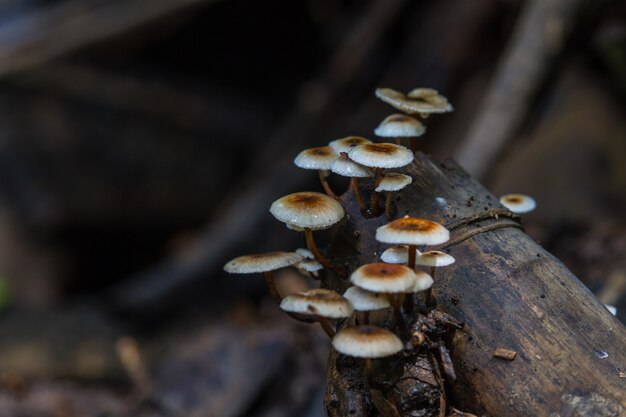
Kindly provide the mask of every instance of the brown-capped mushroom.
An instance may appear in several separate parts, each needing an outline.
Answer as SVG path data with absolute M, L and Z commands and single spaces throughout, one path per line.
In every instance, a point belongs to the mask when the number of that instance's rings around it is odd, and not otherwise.
M 294 294 L 285 297 L 280 304 L 280 308 L 286 312 L 300 314 L 310 314 L 315 315 L 325 332 L 331 338 L 336 334 L 328 319 L 349 318 L 353 313 L 353 307 L 349 300 L 334 291 L 322 288 Z
M 344 210 L 340 203 L 327 195 L 315 192 L 297 192 L 280 198 L 273 203 L 270 208 L 270 213 L 277 219 L 286 224 L 288 228 L 304 232 L 308 249 L 314 254 L 316 260 L 322 264 L 326 269 L 339 270 L 326 257 L 321 254 L 314 241 L 312 231 L 329 228 L 341 220 L 345 214 Z
M 406 187 L 412 183 L 412 177 L 404 174 L 398 173 L 386 173 L 381 180 L 375 190 L 377 192 L 386 192 L 385 213 L 388 220 L 391 220 L 391 200 L 392 192 L 399 191 Z
M 356 286 L 349 287 L 344 293 L 343 296 L 351 302 L 355 311 L 363 312 L 363 324 L 369 324 L 369 312 L 384 309 L 390 307 L 391 305 L 387 297 L 379 293 L 371 292 Z
M 338 198 L 332 190 L 326 178 L 327 175 L 333 164 L 338 157 L 338 154 L 329 146 L 322 146 L 305 149 L 298 154 L 294 160 L 294 164 L 298 167 L 303 169 L 316 170 L 318 171 L 320 181 L 326 193 L 333 198 Z
M 364 213 L 367 209 L 367 208 L 361 194 L 358 179 L 361 178 L 374 177 L 374 171 L 370 168 L 356 163 L 350 160 L 345 152 L 341 152 L 340 156 L 335 162 L 331 168 L 331 171 L 341 176 L 350 177 L 350 187 L 353 191 L 362 213 Z
M 303 260 L 302 256 L 294 252 L 288 252 L 277 251 L 267 253 L 246 255 L 235 258 L 226 263 L 223 268 L 227 273 L 240 274 L 263 273 L 267 287 L 271 295 L 277 303 L 281 303 L 282 299 L 276 288 L 273 276 L 273 271 L 294 265 Z
M 382 177 L 383 169 L 398 168 L 405 166 L 411 163 L 414 157 L 413 152 L 402 146 L 390 143 L 371 144 L 359 145 L 355 147 L 348 153 L 348 157 L 353 161 L 364 166 L 375 168 L 375 173 L 374 188 L 378 187 Z M 371 201 L 371 211 L 374 216 L 378 216 L 380 212 L 378 205 L 378 193 L 373 190 Z
M 376 232 L 376 240 L 383 243 L 407 245 L 409 254 L 408 261 L 408 267 L 415 270 L 416 254 L 416 246 L 421 245 L 434 245 L 443 243 L 449 240 L 449 231 L 442 225 L 433 221 L 424 219 L 405 216 L 378 228 Z
M 426 251 L 421 253 L 417 255 L 416 260 L 416 264 L 430 267 L 430 275 L 434 281 L 437 266 L 438 267 L 452 265 L 455 261 L 455 258 L 448 254 L 440 251 L 436 251 Z M 426 294 L 426 299 L 427 305 L 433 305 L 432 292 L 430 288 L 429 288 Z
M 430 89 L 414 89 L 407 95 L 390 88 L 379 88 L 374 92 L 379 99 L 395 108 L 408 114 L 418 114 L 423 117 L 427 116 L 432 113 L 444 113 L 453 111 L 453 107 L 449 104 L 447 99 L 434 90 Z
M 527 213 L 532 211 L 536 208 L 536 204 L 535 200 L 531 197 L 527 195 L 523 194 L 507 194 L 500 197 L 500 203 L 506 207 L 510 211 L 517 214 L 522 214 Z

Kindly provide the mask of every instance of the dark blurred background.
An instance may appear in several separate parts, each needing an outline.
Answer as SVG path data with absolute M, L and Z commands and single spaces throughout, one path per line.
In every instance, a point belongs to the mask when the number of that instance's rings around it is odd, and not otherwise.
M 267 297 L 260 278 L 224 276 L 221 267 L 230 258 L 244 253 L 301 247 L 305 239 L 274 220 L 267 210 L 273 200 L 292 191 L 321 189 L 314 174 L 296 169 L 291 162 L 299 150 L 353 134 L 372 138 L 374 127 L 393 110 L 373 97 L 376 86 L 406 90 L 419 86 L 437 88 L 455 107 L 454 113 L 426 118 L 427 132 L 418 147 L 440 161 L 452 156 L 497 195 L 517 191 L 536 197 L 538 210 L 525 217 L 526 231 L 560 259 L 605 303 L 616 306 L 622 322 L 626 317 L 626 181 L 626 5 L 623 1 L 543 0 L 368 0 L 251 1 L 247 0 L 0 0 L 0 416 L 320 416 L 327 344 L 319 329 L 290 322 Z M 280 278 L 281 291 L 294 291 L 311 284 L 289 270 Z

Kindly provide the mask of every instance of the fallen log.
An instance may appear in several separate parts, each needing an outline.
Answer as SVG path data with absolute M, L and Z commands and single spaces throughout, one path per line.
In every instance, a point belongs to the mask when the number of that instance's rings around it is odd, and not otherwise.
M 448 343 L 457 375 L 456 381 L 448 381 L 448 402 L 465 411 L 487 416 L 614 417 L 626 415 L 626 329 L 564 265 L 524 233 L 518 218 L 502 208 L 496 198 L 451 160 L 439 165 L 418 152 L 415 162 L 403 171 L 413 177 L 413 184 L 403 190 L 395 202 L 396 218 L 405 214 L 432 219 L 446 225 L 451 231 L 451 240 L 437 249 L 447 251 L 456 258 L 456 264 L 438 270 L 433 292 L 439 310 L 449 314 L 465 325 Z M 375 241 L 375 229 L 388 221 L 383 217 L 368 219 L 362 217 L 351 193 L 342 196 L 347 215 L 326 253 L 352 271 L 357 265 L 377 260 L 386 246 Z M 378 415 L 371 407 L 372 399 L 360 374 L 342 362 L 342 356 L 332 352 L 329 362 L 326 404 L 329 416 Z M 350 285 L 346 278 L 328 275 L 324 285 L 340 292 Z M 405 409 L 399 410 L 402 416 L 431 416 L 436 412 Z

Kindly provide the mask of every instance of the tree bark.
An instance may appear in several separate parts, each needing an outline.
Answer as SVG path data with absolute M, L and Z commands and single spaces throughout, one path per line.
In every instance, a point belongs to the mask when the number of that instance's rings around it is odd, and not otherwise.
M 404 171 L 413 177 L 413 184 L 401 192 L 396 204 L 395 218 L 408 214 L 438 221 L 451 229 L 451 241 L 435 249 L 445 250 L 457 259 L 455 264 L 440 268 L 433 292 L 438 308 L 464 323 L 464 330 L 458 330 L 449 344 L 458 377 L 455 382 L 449 381 L 448 403 L 464 411 L 487 416 L 614 417 L 626 415 L 626 329 L 564 265 L 525 234 L 517 218 L 502 208 L 496 198 L 452 161 L 438 165 L 422 154 L 416 154 L 416 161 Z M 375 241 L 375 229 L 388 221 L 383 216 L 373 219 L 364 219 L 350 193 L 342 197 L 347 215 L 337 232 L 328 254 L 351 270 L 361 264 L 376 261 L 386 246 Z M 327 407 L 330 415 L 340 417 L 356 410 L 371 410 L 367 393 L 362 394 L 363 384 L 354 382 L 358 375 L 337 365 L 337 355 L 333 353 L 329 361 Z M 349 286 L 348 279 L 328 275 L 324 284 L 340 292 Z M 517 353 L 512 361 L 493 356 L 498 347 Z M 413 410 L 413 414 L 403 411 L 403 415 L 425 415 Z

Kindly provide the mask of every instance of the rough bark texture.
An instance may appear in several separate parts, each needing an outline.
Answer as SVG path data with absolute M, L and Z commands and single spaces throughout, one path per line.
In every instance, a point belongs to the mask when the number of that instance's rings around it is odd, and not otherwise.
M 497 199 L 453 162 L 438 165 L 422 154 L 416 154 L 416 161 L 404 171 L 413 177 L 413 184 L 402 192 L 396 202 L 395 218 L 405 214 L 432 219 L 447 225 L 452 230 L 450 242 L 441 247 L 456 258 L 455 264 L 438 270 L 434 291 L 438 308 L 464 323 L 464 329 L 456 332 L 450 346 L 458 377 L 451 385 L 451 401 L 457 408 L 489 416 L 540 416 L 561 417 L 622 416 L 626 414 L 626 329 L 566 267 L 524 233 L 516 218 L 503 210 Z M 364 219 L 349 192 L 342 197 L 348 216 L 339 228 L 328 253 L 348 268 L 377 259 L 386 246 L 375 242 L 375 228 L 387 222 L 384 218 Z M 358 393 L 364 385 L 343 380 L 342 367 L 337 365 L 336 356 L 331 354 L 327 398 L 327 406 L 334 416 L 349 415 L 351 410 L 368 409 L 368 404 L 348 406 L 348 402 L 366 401 L 368 394 Z M 341 291 L 348 286 L 348 280 L 330 275 L 324 285 Z M 493 358 L 498 347 L 517 352 L 513 361 Z M 401 413 L 408 416 L 425 415 L 418 410 Z

